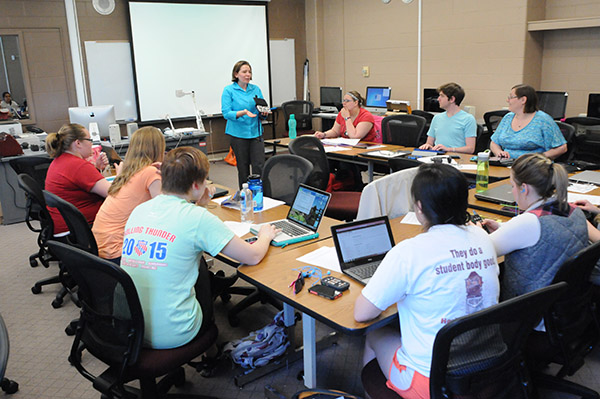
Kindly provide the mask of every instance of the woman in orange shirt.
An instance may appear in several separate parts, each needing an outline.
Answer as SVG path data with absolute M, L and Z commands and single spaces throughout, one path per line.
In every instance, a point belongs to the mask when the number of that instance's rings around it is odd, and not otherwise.
M 123 241 L 124 229 L 130 214 L 136 206 L 160 194 L 161 190 L 161 177 L 159 168 L 164 156 L 166 144 L 163 135 L 160 130 L 154 127 L 143 127 L 132 134 L 129 148 L 119 174 L 109 188 L 108 195 L 98 212 L 92 229 L 98 245 L 99 256 L 119 264 L 120 262 Z

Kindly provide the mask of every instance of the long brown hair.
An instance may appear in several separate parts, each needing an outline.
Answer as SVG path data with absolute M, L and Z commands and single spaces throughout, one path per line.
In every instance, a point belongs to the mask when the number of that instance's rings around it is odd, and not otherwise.
M 522 155 L 516 160 L 511 169 L 513 179 L 518 185 L 525 184 L 531 185 L 544 200 L 555 196 L 558 204 L 560 208 L 568 207 L 567 198 L 568 176 L 563 166 L 552 162 L 549 158 L 539 153 L 532 153 Z
M 86 138 L 84 125 L 76 124 L 64 124 L 57 133 L 49 133 L 46 139 L 46 151 L 52 158 L 56 158 L 65 152 L 69 150 L 73 142 L 77 140 L 81 140 Z
M 123 186 L 138 172 L 155 162 L 162 162 L 166 146 L 164 137 L 160 130 L 154 127 L 148 126 L 139 129 L 133 133 L 121 172 L 115 179 L 108 191 L 109 195 L 116 195 Z

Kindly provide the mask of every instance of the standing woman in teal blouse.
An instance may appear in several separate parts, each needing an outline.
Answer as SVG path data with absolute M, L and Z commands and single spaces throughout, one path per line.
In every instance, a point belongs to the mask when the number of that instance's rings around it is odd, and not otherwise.
M 265 161 L 263 131 L 260 118 L 254 99 L 255 97 L 263 98 L 262 92 L 258 86 L 249 83 L 252 78 L 252 70 L 248 61 L 237 61 L 233 68 L 232 75 L 233 83 L 224 88 L 221 101 L 222 107 L 222 114 L 227 121 L 225 133 L 230 136 L 230 144 L 236 157 L 239 188 L 246 182 L 252 165 L 252 173 L 261 175 Z
M 504 116 L 491 138 L 490 149 L 496 156 L 515 159 L 526 153 L 541 153 L 551 159 L 555 159 L 567 151 L 567 144 L 558 126 L 550 116 L 542 111 L 538 110 L 537 95 L 533 87 L 526 85 L 517 85 L 512 88 L 507 100 L 509 113 Z

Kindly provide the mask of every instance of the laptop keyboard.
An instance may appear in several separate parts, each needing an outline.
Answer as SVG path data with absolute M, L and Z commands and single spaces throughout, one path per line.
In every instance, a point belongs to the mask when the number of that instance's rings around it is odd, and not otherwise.
M 377 268 L 381 262 L 379 261 L 373 261 L 375 262 L 368 263 L 363 265 L 359 267 L 356 267 L 351 269 L 353 273 L 364 279 L 366 278 L 370 278 L 374 273 Z
M 289 236 L 293 237 L 303 235 L 307 233 L 307 231 L 295 226 L 288 222 L 284 220 L 279 221 L 271 223 L 276 227 L 281 229 L 283 233 L 288 235 Z

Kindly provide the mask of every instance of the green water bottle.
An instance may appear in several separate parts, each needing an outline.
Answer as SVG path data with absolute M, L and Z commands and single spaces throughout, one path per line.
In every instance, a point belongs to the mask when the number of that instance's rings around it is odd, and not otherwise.
M 288 122 L 288 126 L 289 136 L 290 139 L 295 139 L 297 135 L 296 129 L 297 125 L 297 122 L 294 114 L 290 114 Z
M 476 178 L 476 192 L 480 193 L 488 189 L 489 175 L 489 152 L 479 152 L 478 155 L 477 169 Z

